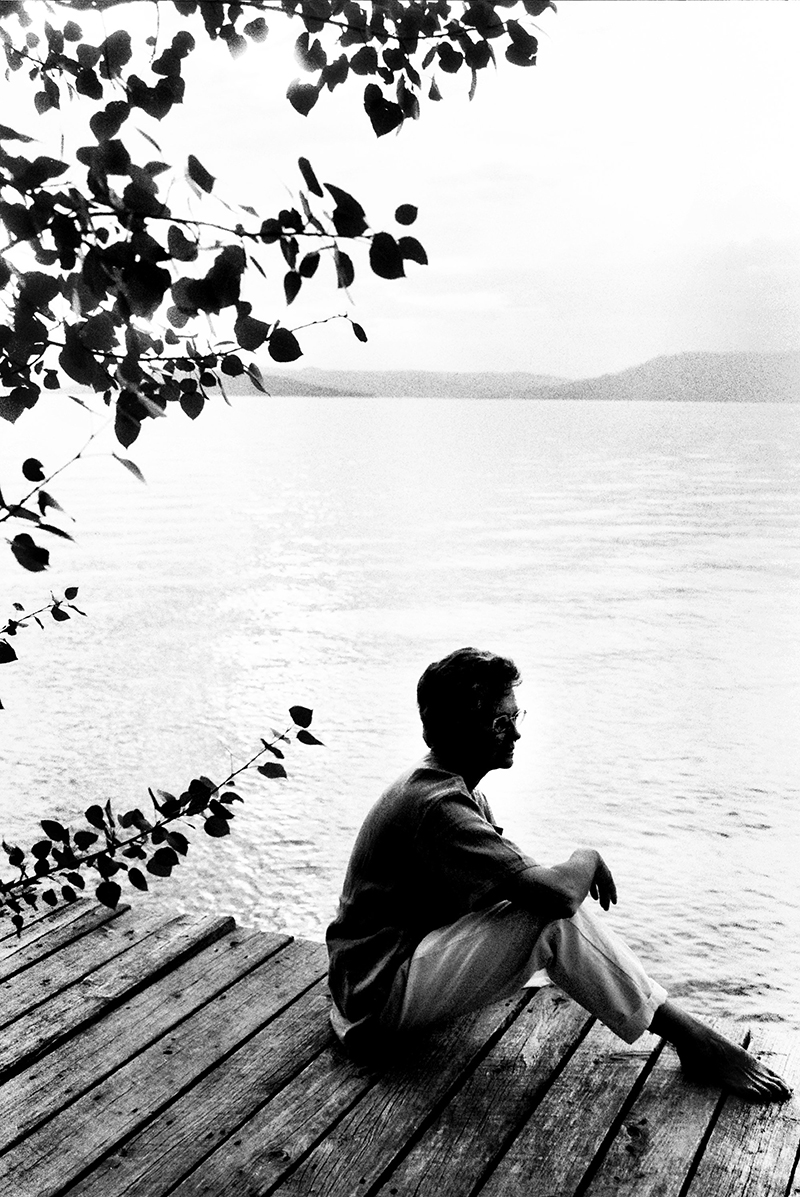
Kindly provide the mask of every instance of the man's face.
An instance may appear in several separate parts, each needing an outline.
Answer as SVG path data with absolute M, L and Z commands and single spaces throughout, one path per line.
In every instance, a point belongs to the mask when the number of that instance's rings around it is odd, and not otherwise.
M 510 690 L 497 705 L 491 718 L 487 746 L 491 762 L 486 769 L 510 768 L 513 764 L 515 742 L 521 738 L 515 722 L 520 713 L 514 692 Z

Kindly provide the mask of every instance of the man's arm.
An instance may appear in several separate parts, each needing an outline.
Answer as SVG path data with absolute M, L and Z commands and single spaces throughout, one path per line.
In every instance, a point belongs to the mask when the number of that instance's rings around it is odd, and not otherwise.
M 594 849 L 576 849 L 567 861 L 551 867 L 538 866 L 524 870 L 512 879 L 509 886 L 509 899 L 552 920 L 572 917 L 589 894 L 600 903 L 604 910 L 617 901 L 616 887 L 611 873 L 600 854 Z

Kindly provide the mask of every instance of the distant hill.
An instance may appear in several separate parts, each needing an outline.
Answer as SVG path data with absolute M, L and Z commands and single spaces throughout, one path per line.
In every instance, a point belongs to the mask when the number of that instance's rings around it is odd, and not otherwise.
M 376 397 L 486 398 L 520 397 L 536 386 L 554 387 L 568 381 L 555 376 L 518 372 L 490 372 L 472 373 L 421 371 L 358 371 L 326 370 L 308 367 L 289 374 L 284 374 L 262 367 L 266 388 L 273 395 L 371 396 Z M 252 386 L 241 377 L 225 382 L 226 390 L 236 393 L 251 392 Z
M 512 398 L 607 400 L 651 400 L 687 402 L 788 402 L 800 400 L 800 352 L 750 353 L 689 352 L 655 358 L 617 373 L 581 380 L 574 380 L 522 372 L 351 371 L 304 368 L 286 374 L 264 367 L 264 382 L 270 395 L 337 397 L 337 396 L 399 398 L 407 397 L 495 399 Z M 253 388 L 247 378 L 226 379 L 226 389 L 234 393 L 250 393 Z
M 677 355 L 661 356 L 620 372 L 565 384 L 555 388 L 532 387 L 526 394 L 532 398 L 599 400 L 650 400 L 688 402 L 788 402 L 800 400 L 800 352 L 751 353 L 741 352 L 720 353 L 687 352 Z

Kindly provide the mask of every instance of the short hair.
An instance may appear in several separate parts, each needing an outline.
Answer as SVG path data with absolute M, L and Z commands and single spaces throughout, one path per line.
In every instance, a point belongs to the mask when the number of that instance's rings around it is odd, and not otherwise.
M 433 749 L 450 749 L 459 745 L 481 726 L 489 712 L 493 711 L 506 694 L 521 681 L 521 675 L 512 659 L 470 647 L 466 647 L 454 651 L 444 658 L 429 665 L 420 677 L 417 688 L 417 701 L 426 744 Z

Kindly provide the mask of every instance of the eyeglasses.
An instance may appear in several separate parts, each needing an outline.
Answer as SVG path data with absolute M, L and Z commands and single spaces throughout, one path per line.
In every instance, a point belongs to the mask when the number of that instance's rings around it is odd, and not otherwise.
M 512 714 L 508 713 L 501 714 L 494 719 L 492 723 L 492 731 L 498 733 L 507 731 L 511 727 L 517 729 L 524 719 L 526 714 L 526 710 L 522 709 Z

